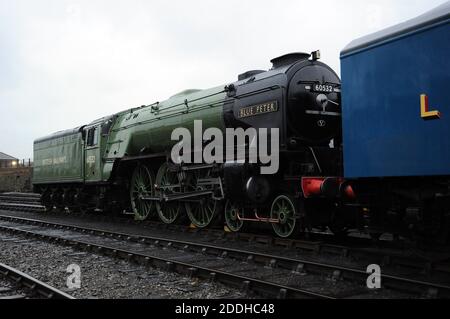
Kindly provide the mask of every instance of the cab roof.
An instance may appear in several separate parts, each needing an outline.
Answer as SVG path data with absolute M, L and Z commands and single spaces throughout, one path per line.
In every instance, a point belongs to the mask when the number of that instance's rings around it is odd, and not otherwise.
M 34 144 L 50 140 L 58 138 L 75 134 L 81 132 L 84 126 L 80 126 L 75 128 L 56 132 L 46 136 L 39 138 L 34 141 Z

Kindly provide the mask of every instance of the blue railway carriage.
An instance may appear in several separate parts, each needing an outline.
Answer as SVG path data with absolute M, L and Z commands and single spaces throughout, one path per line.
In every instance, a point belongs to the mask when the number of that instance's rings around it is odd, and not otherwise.
M 438 234 L 446 237 L 450 228 L 449 216 L 450 146 L 450 1 L 416 18 L 356 40 L 344 48 L 341 54 L 344 166 L 344 175 L 350 182 L 361 204 L 373 230 L 382 224 L 399 225 L 404 231 L 419 230 L 414 233 Z

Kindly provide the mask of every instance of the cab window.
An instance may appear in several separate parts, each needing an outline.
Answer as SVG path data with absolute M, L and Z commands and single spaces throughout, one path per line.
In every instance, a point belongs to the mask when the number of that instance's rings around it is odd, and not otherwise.
M 110 129 L 112 125 L 112 120 L 107 120 L 109 121 L 104 122 L 101 127 L 101 132 L 102 136 L 107 136 L 109 133 Z
M 97 127 L 93 127 L 88 130 L 87 141 L 87 146 L 94 146 L 98 144 L 98 129 Z

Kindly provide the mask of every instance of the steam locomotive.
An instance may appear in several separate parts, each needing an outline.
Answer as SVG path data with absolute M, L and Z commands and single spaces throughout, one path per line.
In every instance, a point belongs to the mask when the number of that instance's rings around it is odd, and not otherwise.
M 299 206 L 303 195 L 302 186 L 315 181 L 307 177 L 326 176 L 341 176 L 340 146 L 341 134 L 340 80 L 332 69 L 318 61 L 319 53 L 315 51 L 312 55 L 303 53 L 288 54 L 272 60 L 273 66 L 269 71 L 248 71 L 238 76 L 238 81 L 207 90 L 186 90 L 165 101 L 143 106 L 105 117 L 83 126 L 39 139 L 34 142 L 35 160 L 33 183 L 42 196 L 43 203 L 50 209 L 54 206 L 80 211 L 96 209 L 131 209 L 136 219 L 141 220 L 156 215 L 164 223 L 170 224 L 186 218 L 196 227 L 205 227 L 224 219 L 229 230 L 238 231 L 245 222 L 254 221 L 270 222 L 278 236 L 290 236 L 306 215 L 305 208 Z M 275 174 L 265 175 L 260 173 L 261 163 L 247 161 L 250 142 L 248 137 L 233 147 L 244 150 L 244 158 L 220 159 L 211 163 L 174 163 L 170 154 L 176 142 L 171 138 L 173 130 L 182 127 L 195 135 L 195 120 L 201 120 L 202 129 L 214 128 L 224 132 L 229 128 L 279 129 L 279 151 L 275 155 L 280 168 Z M 310 205 L 309 211 L 317 210 L 329 215 L 327 207 L 333 208 L 331 200 L 328 204 Z M 329 189 L 337 186 L 338 178 L 328 178 Z M 332 139 L 337 147 L 329 147 Z
M 443 86 L 448 85 L 450 69 L 447 57 L 450 52 L 449 41 L 439 41 L 450 34 L 450 6 L 446 4 L 424 15 L 400 25 L 352 42 L 341 54 L 343 83 L 332 69 L 320 61 L 320 52 L 288 54 L 271 60 L 273 66 L 269 71 L 253 70 L 239 75 L 237 81 L 206 90 L 190 89 L 179 93 L 164 101 L 126 110 L 73 129 L 59 132 L 34 141 L 34 161 L 33 184 L 47 209 L 65 209 L 77 211 L 98 210 L 117 212 L 131 211 L 137 221 L 155 217 L 166 224 L 186 222 L 197 228 L 223 224 L 230 231 L 237 231 L 250 222 L 269 223 L 278 236 L 287 237 L 311 227 L 329 228 L 336 234 L 346 233 L 350 228 L 363 229 L 376 236 L 387 230 L 394 232 L 448 233 L 449 228 L 450 154 L 446 138 L 450 129 L 443 108 L 450 103 Z M 193 136 L 199 133 L 194 124 L 200 120 L 203 129 L 223 134 L 237 156 L 216 156 L 214 161 L 174 160 L 172 152 L 177 143 L 173 138 L 174 129 L 182 128 Z M 263 144 L 272 154 L 279 167 L 273 174 L 261 174 L 267 162 L 252 159 L 252 146 L 260 133 L 267 133 Z M 217 144 L 218 139 L 210 137 L 199 142 L 184 141 L 200 148 L 178 154 L 185 159 L 195 159 L 204 149 Z M 231 129 L 245 131 L 244 139 L 227 133 Z M 428 105 L 428 96 L 434 105 L 439 105 L 441 113 L 433 112 Z M 277 143 L 276 148 L 268 142 L 275 139 Z

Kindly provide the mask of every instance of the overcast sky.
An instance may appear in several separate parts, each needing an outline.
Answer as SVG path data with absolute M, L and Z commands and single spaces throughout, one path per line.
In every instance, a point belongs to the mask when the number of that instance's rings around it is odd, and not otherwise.
M 82 125 L 95 119 L 128 108 L 163 100 L 176 93 L 188 88 L 207 88 L 236 80 L 238 74 L 251 69 L 269 69 L 271 58 L 291 52 L 321 50 L 323 62 L 327 63 L 339 73 L 339 52 L 351 40 L 419 15 L 440 4 L 446 0 L 340 0 L 249 1 L 239 0 L 204 1 L 98 0 L 73 1 L 65 0 L 0 0 L 0 151 L 21 158 L 32 158 L 32 143 L 35 138 L 57 131 Z

